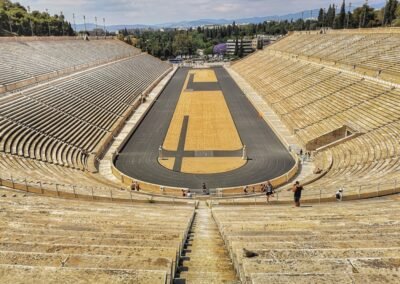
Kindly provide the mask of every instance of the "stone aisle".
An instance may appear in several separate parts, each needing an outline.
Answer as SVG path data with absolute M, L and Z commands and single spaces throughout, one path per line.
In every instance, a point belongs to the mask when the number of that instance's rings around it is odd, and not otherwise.
M 187 240 L 187 246 L 182 256 L 178 274 L 174 282 L 175 284 L 188 283 L 240 283 L 237 277 L 227 251 L 216 224 L 212 217 L 211 213 L 204 201 L 201 201 L 198 208 Z

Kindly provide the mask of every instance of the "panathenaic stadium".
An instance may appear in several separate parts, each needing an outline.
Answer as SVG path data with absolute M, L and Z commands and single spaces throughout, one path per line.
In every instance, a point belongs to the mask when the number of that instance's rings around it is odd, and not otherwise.
M 113 38 L 37 37 L 1 37 L 0 43 L 0 283 L 383 283 L 400 283 L 400 30 L 395 28 L 372 29 L 293 32 L 265 48 L 230 64 L 218 66 L 171 65 Z M 300 208 L 293 207 L 292 185 L 297 180 L 304 187 Z M 264 189 L 268 180 L 275 190 L 268 203 Z M 337 190 L 341 190 L 341 201 L 336 200 Z

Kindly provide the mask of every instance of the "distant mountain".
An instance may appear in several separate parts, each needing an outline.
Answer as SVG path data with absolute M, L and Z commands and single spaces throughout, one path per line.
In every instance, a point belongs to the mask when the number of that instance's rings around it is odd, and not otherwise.
M 318 18 L 319 9 L 313 9 L 315 10 L 310 10 L 278 16 L 279 15 L 260 17 L 255 17 L 235 19 L 236 20 L 228 19 L 203 19 L 188 21 L 173 22 L 151 25 L 140 24 L 120 25 L 113 25 L 107 26 L 107 30 L 111 32 L 115 32 L 124 28 L 129 29 L 149 29 L 172 28 L 186 28 L 202 26 L 209 25 L 223 25 L 232 24 L 234 20 L 238 24 L 256 24 L 261 23 L 265 21 L 280 20 L 282 21 L 287 20 L 295 20 L 303 18 L 305 19 L 314 18 Z M 369 5 L 376 9 L 384 7 L 385 1 Z M 88 31 L 94 30 L 96 26 L 92 23 L 85 24 Z M 81 31 L 85 29 L 85 27 L 82 23 L 76 26 L 77 30 Z M 353 9 L 358 6 L 361 6 L 361 4 L 357 5 L 353 5 Z M 99 24 L 98 28 L 103 28 L 103 26 Z M 338 10 L 341 9 L 339 5 Z

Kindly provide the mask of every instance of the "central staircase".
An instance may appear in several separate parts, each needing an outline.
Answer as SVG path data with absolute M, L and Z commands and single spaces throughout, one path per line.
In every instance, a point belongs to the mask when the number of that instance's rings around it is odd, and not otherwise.
M 181 257 L 177 275 L 174 281 L 175 284 L 191 283 L 226 283 L 233 284 L 240 283 L 235 272 L 230 258 L 215 222 L 212 217 L 211 213 L 203 200 L 199 205 L 196 211 L 192 226 L 186 241 L 186 246 Z

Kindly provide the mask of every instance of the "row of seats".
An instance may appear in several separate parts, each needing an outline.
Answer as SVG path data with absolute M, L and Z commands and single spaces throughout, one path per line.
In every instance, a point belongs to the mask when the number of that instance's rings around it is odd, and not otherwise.
M 318 34 L 296 33 L 288 37 L 284 40 L 278 42 L 269 48 L 271 50 L 293 54 L 315 59 L 320 59 L 329 62 L 329 61 L 354 67 L 366 68 L 375 71 L 378 77 L 382 71 L 394 74 L 393 83 L 400 83 L 400 33 L 392 30 L 382 30 L 382 33 L 362 33 L 356 32 Z
M 174 275 L 180 253 L 194 214 L 194 207 L 189 206 L 137 205 L 128 205 L 74 201 L 54 198 L 48 198 L 0 189 L 0 228 L 0 277 L 4 283 L 46 283 L 50 282 L 89 283 L 170 283 Z
M 328 173 L 320 180 L 308 186 L 308 189 L 338 188 L 343 187 L 349 192 L 355 192 L 359 190 L 363 192 L 370 191 L 397 190 L 400 186 L 400 121 L 396 121 L 348 141 L 341 144 L 328 150 L 331 154 L 334 162 Z
M 400 246 L 397 216 L 400 214 L 400 195 L 389 198 L 334 204 L 315 205 L 299 208 L 290 208 L 279 206 L 273 206 L 262 209 L 252 206 L 237 206 L 231 211 L 232 207 L 220 206 L 214 207 L 212 213 L 221 233 L 242 283 L 398 283 L 400 279 Z
M 265 99 L 291 128 L 299 131 L 298 135 L 302 142 L 309 141 L 348 122 L 355 124 L 361 129 L 368 131 L 400 118 L 397 111 L 392 111 L 385 107 L 390 102 L 392 108 L 396 110 L 400 107 L 399 90 L 388 85 L 381 84 L 340 70 L 301 61 L 273 55 L 267 51 L 258 53 L 232 67 L 247 80 Z M 373 121 L 364 118 L 364 114 L 376 113 L 376 109 L 380 115 Z
M 89 155 L 98 156 L 99 147 L 112 135 L 117 125 L 129 115 L 133 101 L 150 86 L 164 73 L 170 68 L 168 64 L 148 55 L 143 54 L 122 61 L 118 61 L 86 72 L 80 73 L 11 95 L 0 99 L 0 151 L 21 156 L 79 169 L 86 169 Z
M 107 62 L 140 54 L 140 50 L 136 49 L 116 40 L 96 40 L 88 41 L 73 39 L 66 40 L 36 40 L 0 41 L 0 86 L 6 86 L 14 84 L 24 80 L 35 79 L 34 82 L 39 81 L 41 77 L 45 78 L 45 75 L 66 70 L 78 70 L 82 68 L 97 65 L 101 63 Z
M 366 185 L 370 186 L 371 191 L 390 189 L 395 189 L 397 180 L 400 185 L 400 146 L 399 142 L 400 124 L 400 89 L 376 80 L 372 80 L 339 68 L 334 68 L 330 66 L 276 53 L 270 49 L 278 49 L 277 45 L 288 47 L 296 41 L 294 50 L 307 50 L 319 37 L 311 37 L 301 44 L 297 42 L 298 35 L 293 35 L 282 40 L 263 51 L 258 52 L 235 64 L 231 67 L 248 81 L 251 85 L 275 111 L 303 145 L 346 124 L 362 135 L 325 150 L 333 159 L 332 167 L 327 175 L 306 188 L 318 192 L 323 191 L 322 195 L 332 197 L 338 188 L 345 187 L 350 191 L 357 191 L 360 185 L 364 186 L 363 192 L 367 191 Z M 358 36 L 345 33 L 343 37 L 356 41 Z M 317 162 L 326 156 L 326 153 L 319 153 L 315 156 Z M 365 32 L 364 37 L 369 35 Z M 333 37 L 338 38 L 340 34 Z
M 88 199 L 97 198 L 111 200 L 118 199 L 126 202 L 145 203 L 152 202 L 171 203 L 175 204 L 182 203 L 187 203 L 188 201 L 182 198 L 177 199 L 166 196 L 151 196 L 130 190 L 128 186 L 123 186 L 118 182 L 114 182 L 107 179 L 97 173 L 91 173 L 54 164 L 0 152 L 0 185 L 17 188 L 23 191 L 27 190 L 31 192 L 42 193 L 46 195 L 66 197 L 73 197 L 84 199 Z

